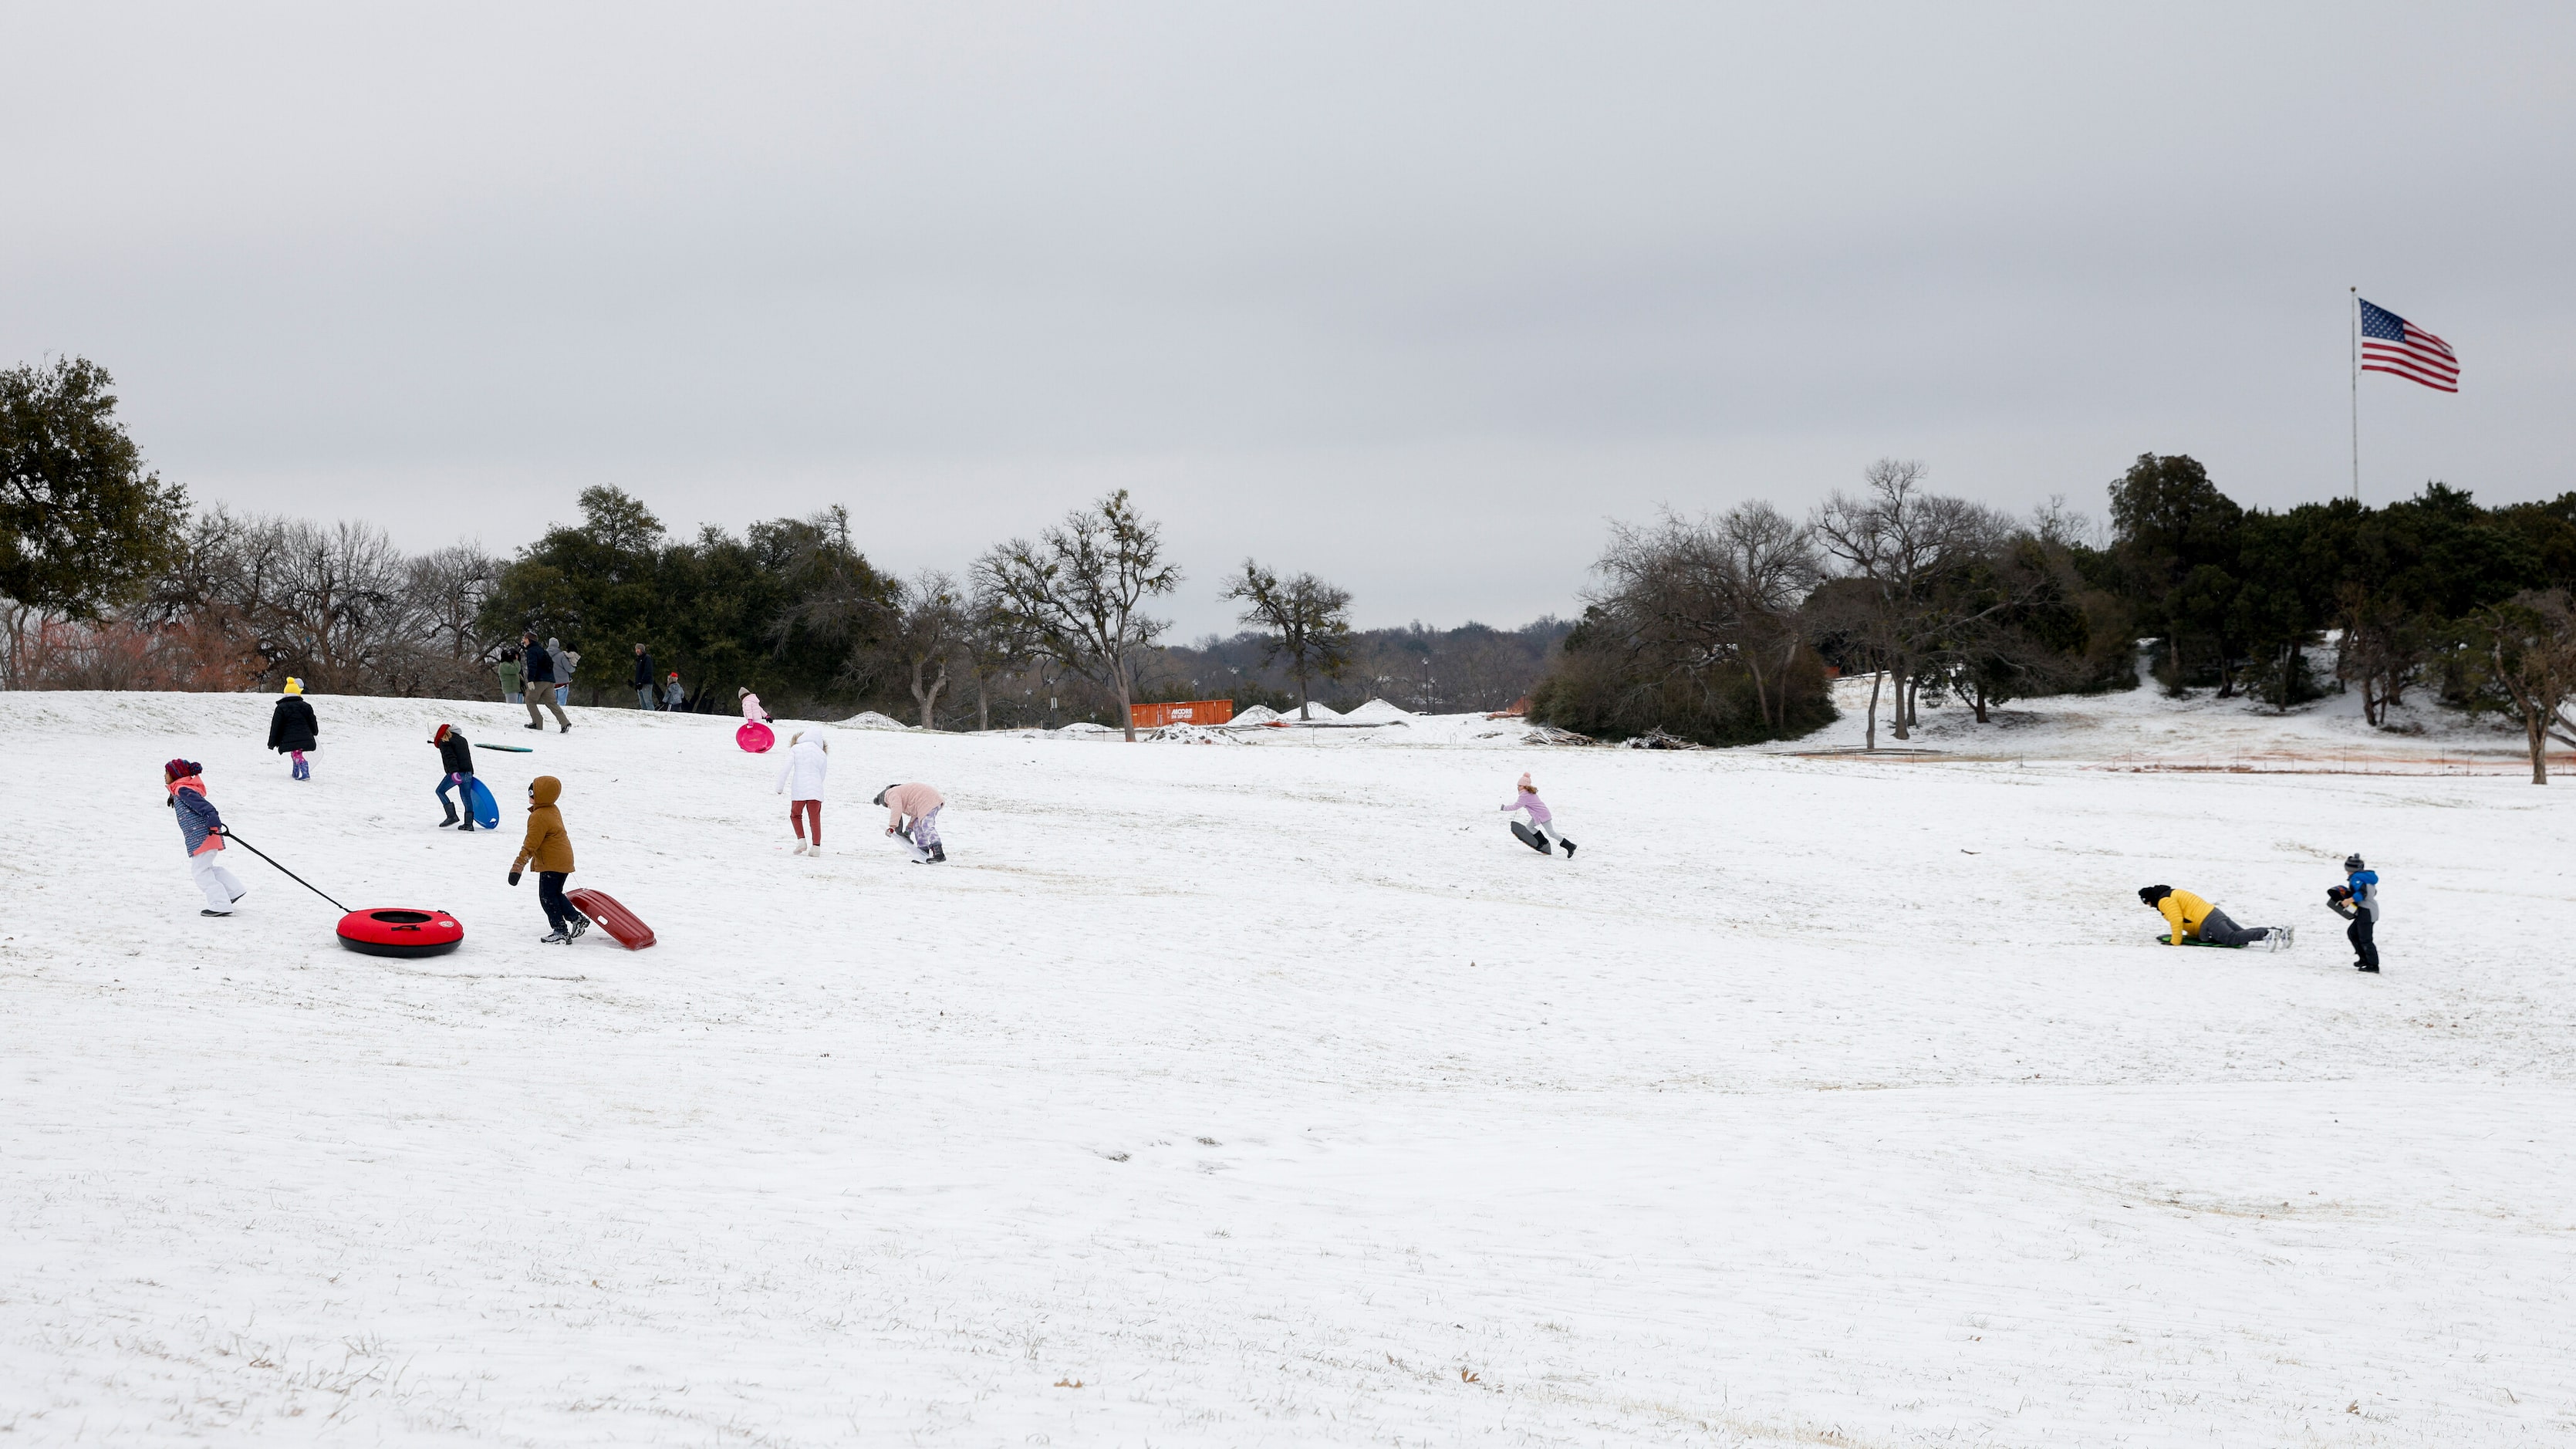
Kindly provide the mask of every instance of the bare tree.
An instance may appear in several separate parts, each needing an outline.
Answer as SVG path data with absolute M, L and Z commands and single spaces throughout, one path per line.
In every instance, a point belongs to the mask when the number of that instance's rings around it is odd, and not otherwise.
M 1785 677 L 1807 635 L 1802 611 L 1822 572 L 1811 532 L 1762 501 L 1740 504 L 1715 518 L 1686 519 L 1669 513 L 1651 527 L 1613 526 L 1612 541 L 1595 567 L 1607 583 L 1589 598 L 1619 621 L 1633 651 L 1653 652 L 1684 673 L 1697 676 L 1722 663 L 1739 667 L 1750 677 L 1763 723 L 1786 723 Z
M 1976 626 L 2026 600 L 2023 589 L 1985 590 L 1957 587 L 1958 575 L 1992 560 L 2013 532 L 2012 523 L 1994 510 L 1962 499 L 1930 494 L 1921 489 L 1926 470 L 1919 462 L 1882 459 L 1864 471 L 1867 492 L 1858 497 L 1837 492 L 1815 513 L 1812 525 L 1818 541 L 1837 566 L 1847 587 L 1839 592 L 1858 637 L 1883 666 L 1884 681 L 1895 686 L 1891 733 L 1902 741 L 1917 721 L 1916 700 L 1922 683 L 1935 681 Z M 1867 730 L 1868 746 L 1874 749 L 1880 680 L 1874 678 Z
M 2576 606 L 2565 589 L 2523 591 L 2507 602 L 2478 611 L 2472 618 L 2472 632 L 2486 647 L 2488 677 L 2507 695 L 2525 727 L 2534 785 L 2548 784 L 2546 751 L 2551 740 L 2576 747 L 2576 724 L 2568 716 L 2570 697 L 2576 697 Z
M 1026 669 L 1036 657 L 1034 634 L 1025 621 L 1001 606 L 999 598 L 988 589 L 978 589 L 965 607 L 959 656 L 967 668 L 976 697 L 977 729 L 990 730 L 990 687 L 995 680 Z
M 1350 664 L 1353 638 L 1348 619 L 1349 593 L 1306 572 L 1284 581 L 1247 557 L 1240 573 L 1218 598 L 1247 604 L 1239 622 L 1259 632 L 1264 649 L 1263 664 L 1284 655 L 1297 685 L 1300 720 L 1310 719 L 1310 684 L 1313 677 L 1338 678 Z
M 976 564 L 976 587 L 1028 630 L 1038 650 L 1115 694 L 1128 741 L 1134 740 L 1133 707 L 1134 670 L 1143 652 L 1151 649 L 1169 624 L 1139 612 L 1145 599 L 1172 593 L 1181 579 L 1177 568 L 1162 562 L 1159 526 L 1139 516 L 1122 488 L 1090 508 L 1072 511 L 1060 525 L 1045 530 L 1036 543 L 1017 538 L 989 550 Z
M 496 584 L 501 562 L 474 545 L 459 543 L 410 559 L 403 593 L 424 642 L 449 659 L 478 662 L 487 645 L 475 630 L 475 618 Z
M 940 570 L 923 570 L 901 585 L 886 646 L 917 704 L 921 728 L 934 729 L 937 700 L 949 683 L 949 666 L 965 642 L 965 614 L 955 579 Z

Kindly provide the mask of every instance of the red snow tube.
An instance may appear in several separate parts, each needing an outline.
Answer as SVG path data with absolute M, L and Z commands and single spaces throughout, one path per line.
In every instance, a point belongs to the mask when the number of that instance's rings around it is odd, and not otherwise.
M 464 933 L 461 923 L 443 911 L 402 908 L 379 908 L 348 912 L 340 921 L 336 930 L 342 946 L 361 953 L 393 957 L 420 957 L 450 952 L 460 944 Z

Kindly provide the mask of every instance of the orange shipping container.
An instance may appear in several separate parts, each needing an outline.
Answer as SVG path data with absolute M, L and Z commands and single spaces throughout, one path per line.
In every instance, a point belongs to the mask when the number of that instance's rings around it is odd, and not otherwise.
M 1155 728 L 1173 724 L 1220 725 L 1231 722 L 1234 703 L 1228 699 L 1217 699 L 1131 705 L 1131 720 L 1135 729 Z

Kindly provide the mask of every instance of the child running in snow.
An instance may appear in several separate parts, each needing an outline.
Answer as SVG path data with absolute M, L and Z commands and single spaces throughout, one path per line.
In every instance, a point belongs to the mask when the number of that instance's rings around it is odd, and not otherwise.
M 2379 876 L 2367 867 L 2362 857 L 2354 852 L 2343 862 L 2348 876 L 2343 885 L 2329 888 L 2329 907 L 2350 921 L 2346 935 L 2356 952 L 2355 969 L 2363 973 L 2380 973 L 2379 955 L 2374 942 L 2375 925 L 2380 913 Z
M 233 904 L 246 894 L 246 889 L 220 862 L 226 828 L 218 812 L 207 797 L 200 764 L 175 758 L 165 764 L 165 788 L 187 848 L 191 873 L 208 902 L 202 916 L 227 917 L 233 913 Z
M 551 775 L 534 778 L 529 787 L 529 817 L 522 846 L 510 869 L 507 882 L 514 887 L 520 883 L 523 867 L 533 862 L 539 872 L 539 899 L 553 930 L 540 944 L 569 944 L 587 930 L 590 923 L 565 897 L 562 883 L 575 868 L 573 851 L 557 804 L 562 790 L 561 782 Z
M 440 828 L 454 827 L 465 834 L 477 829 L 473 813 L 474 762 L 469 741 L 450 725 L 442 723 L 437 726 L 429 742 L 439 750 L 444 777 L 435 792 L 446 814 Z M 464 812 L 460 822 L 456 801 L 449 798 L 452 790 L 463 796 Z
M 2179 947 L 2194 939 L 2209 945 L 2246 946 L 2260 942 L 2275 951 L 2293 946 L 2293 927 L 2243 928 L 2205 898 L 2164 885 L 2155 885 L 2139 889 L 2140 901 L 2162 914 L 2169 923 L 2168 944 Z
M 819 856 L 822 852 L 820 810 L 828 767 L 828 741 L 817 727 L 792 734 L 774 793 L 788 794 L 791 802 L 790 821 L 798 841 L 793 854 Z M 811 819 L 811 848 L 808 852 L 806 820 Z
M 1506 812 L 1526 811 L 1533 848 L 1547 854 L 1551 845 L 1561 846 L 1568 859 L 1575 853 L 1576 845 L 1565 837 L 1554 827 L 1552 813 L 1536 793 L 1529 774 L 1525 773 L 1518 779 L 1516 799 L 1498 808 Z
M 289 677 L 274 708 L 268 746 L 273 751 L 290 753 L 292 762 L 291 779 L 310 779 L 310 767 L 304 752 L 318 749 L 318 720 L 309 702 L 302 697 L 303 687 L 300 679 Z
M 888 786 L 875 797 L 873 803 L 889 808 L 889 823 L 885 834 L 902 839 L 909 847 L 914 863 L 944 863 L 945 855 L 937 824 L 937 816 L 944 805 L 944 799 L 936 789 L 920 782 Z

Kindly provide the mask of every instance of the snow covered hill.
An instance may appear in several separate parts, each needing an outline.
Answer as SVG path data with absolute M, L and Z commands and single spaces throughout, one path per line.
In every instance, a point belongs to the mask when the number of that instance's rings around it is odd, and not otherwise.
M 1896 762 L 1761 753 L 1359 746 L 1422 725 L 1311 733 L 1309 746 L 1207 749 L 835 728 L 825 856 L 791 857 L 775 759 L 739 753 L 728 720 L 575 709 L 571 735 L 527 733 L 504 706 L 317 698 L 325 745 L 308 784 L 264 752 L 266 697 L 0 695 L 0 1443 L 1001 1444 L 2566 1444 L 2576 1429 L 2576 1026 L 2568 791 L 2497 776 L 2126 774 L 2072 756 Z M 455 955 L 391 962 L 339 950 L 330 907 L 245 854 L 240 914 L 203 920 L 158 782 L 170 756 L 197 758 L 235 829 L 348 904 L 443 906 L 469 928 Z M 533 883 L 504 884 L 529 777 L 557 774 L 584 885 L 616 894 L 661 933 L 655 950 L 543 946 Z M 2297 923 L 2291 953 L 2167 950 L 2132 892 L 2155 881 L 2203 892 L 2249 924 Z M 483 754 L 505 829 L 466 837 L 432 828 L 439 721 L 533 755 Z M 2321 893 L 2358 849 L 2389 879 L 2384 977 L 2355 975 Z M 945 790 L 948 866 L 906 864 L 865 801 L 890 781 Z M 1512 841 L 1496 808 L 1529 769 L 1582 852 L 1543 860 Z M 2258 743 L 2322 727 L 2235 711 L 2224 724 Z M 2135 696 L 2018 711 L 2155 711 Z

